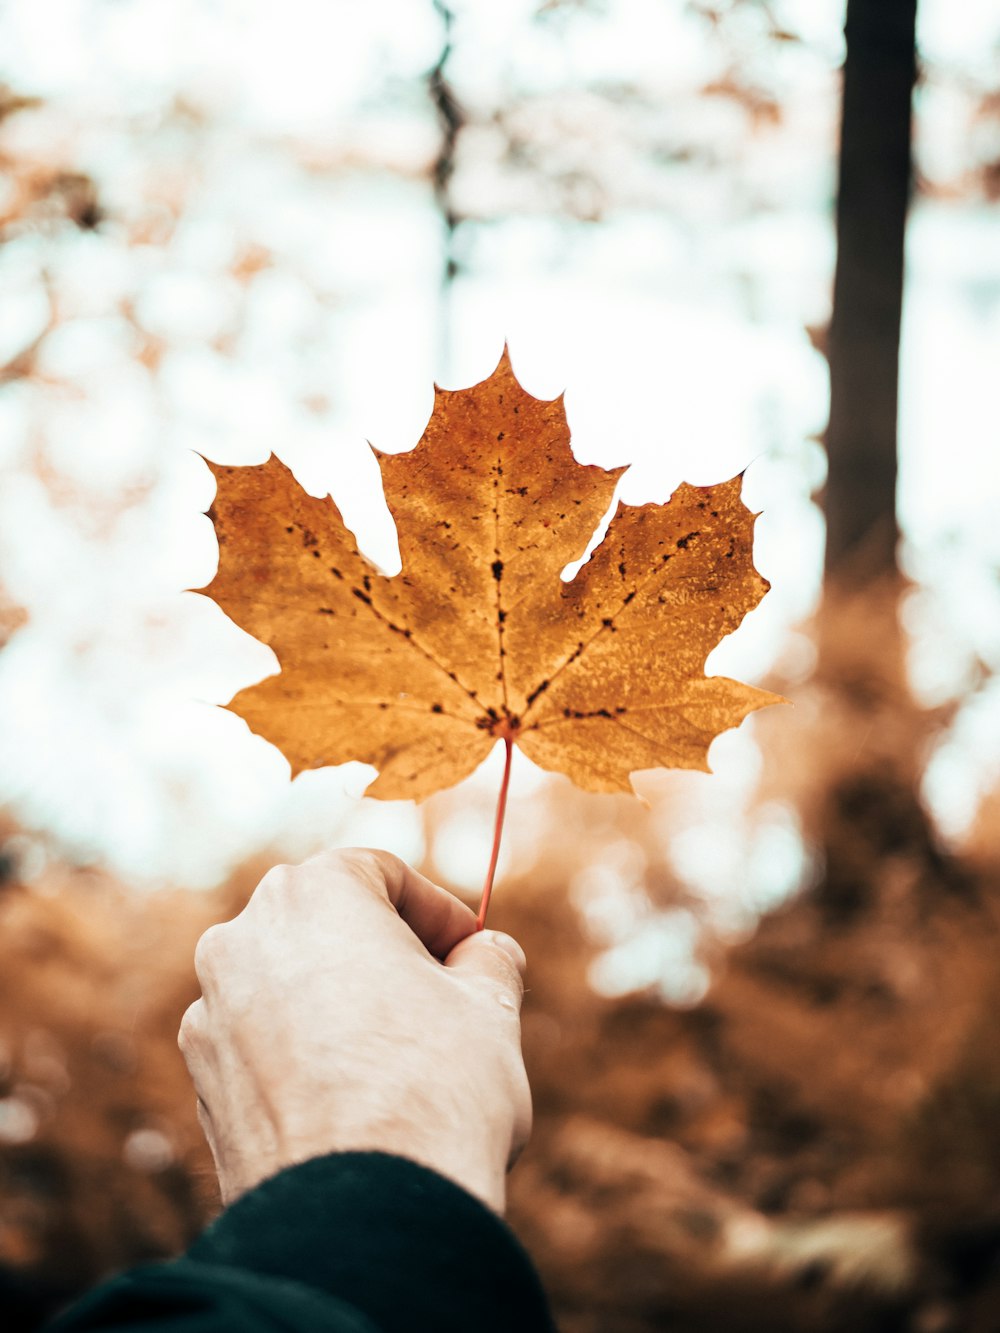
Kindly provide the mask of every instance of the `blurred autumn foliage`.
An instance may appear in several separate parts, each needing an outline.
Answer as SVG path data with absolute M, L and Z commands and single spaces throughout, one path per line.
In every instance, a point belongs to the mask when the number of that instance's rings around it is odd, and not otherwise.
M 840 651 L 834 684 L 817 680 L 797 694 L 795 714 L 774 721 L 764 787 L 775 782 L 798 802 L 809 840 L 823 854 L 811 889 L 762 920 L 754 936 L 717 957 L 713 985 L 698 1006 L 677 1013 L 640 994 L 606 1004 L 584 998 L 581 940 L 568 933 L 558 894 L 538 884 L 529 901 L 500 901 L 498 915 L 546 962 L 536 972 L 525 1027 L 540 1110 L 538 1132 L 516 1183 L 516 1219 L 561 1305 L 565 1329 L 840 1329 L 987 1330 L 995 1328 L 1000 1291 L 995 1263 L 1000 1231 L 1000 1061 L 994 1018 L 1000 987 L 996 852 L 959 859 L 943 853 L 913 794 L 913 737 L 927 724 L 885 664 L 892 656 L 872 628 L 872 592 L 863 604 L 827 602 Z
M 830 604 L 842 655 L 837 692 L 817 679 L 772 724 L 763 788 L 797 800 L 811 845 L 826 848 L 810 889 L 766 918 L 740 945 L 708 951 L 714 981 L 700 1003 L 677 1010 L 651 991 L 606 1000 L 587 984 L 596 944 L 567 887 L 608 825 L 635 842 L 647 858 L 645 889 L 654 907 L 669 905 L 677 895 L 649 827 L 626 798 L 586 796 L 560 784 L 549 813 L 561 834 L 546 845 L 534 874 L 502 885 L 494 923 L 523 940 L 532 965 L 523 1029 L 537 1115 L 534 1139 L 513 1177 L 512 1221 L 537 1258 L 565 1332 L 726 1329 L 992 1331 L 1000 1293 L 993 1261 L 1000 1235 L 1000 1053 L 994 1036 L 1000 965 L 996 851 L 959 860 L 942 852 L 898 765 L 912 762 L 912 736 L 922 719 L 886 669 L 885 646 L 873 637 L 868 606 Z M 101 874 L 54 867 L 28 887 L 11 864 L 0 902 L 4 965 L 0 980 L 0 1247 L 16 1329 L 110 1269 L 179 1249 L 216 1207 L 210 1167 L 193 1112 L 192 1093 L 173 1041 L 180 1015 L 196 992 L 190 961 L 194 940 L 207 923 L 238 911 L 262 867 L 248 867 L 217 893 L 138 896 Z

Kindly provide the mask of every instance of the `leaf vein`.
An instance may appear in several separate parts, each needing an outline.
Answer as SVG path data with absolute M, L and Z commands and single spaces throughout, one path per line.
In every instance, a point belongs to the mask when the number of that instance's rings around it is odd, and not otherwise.
M 664 568 L 662 563 L 654 566 L 648 575 L 633 586 L 631 590 L 626 594 L 617 610 L 609 617 L 605 617 L 592 635 L 577 646 L 560 665 L 548 674 L 546 691 L 550 688 L 553 681 L 564 671 L 580 659 L 597 638 L 604 633 L 617 627 L 617 620 L 637 598 L 639 593 L 649 585 Z M 669 567 L 665 572 L 672 580 L 704 576 L 696 569 L 695 573 L 675 575 Z M 534 705 L 534 698 L 525 711 L 525 717 Z M 590 559 L 597 555 L 596 550 Z

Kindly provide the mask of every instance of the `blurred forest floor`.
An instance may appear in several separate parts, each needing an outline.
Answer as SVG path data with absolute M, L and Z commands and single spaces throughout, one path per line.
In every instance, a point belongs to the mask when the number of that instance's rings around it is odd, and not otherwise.
M 596 950 L 569 898 L 558 840 L 532 875 L 500 885 L 492 925 L 516 934 L 532 962 L 523 1033 L 536 1110 L 535 1137 L 512 1178 L 511 1220 L 539 1263 L 564 1333 L 643 1333 L 654 1330 L 906 1330 L 910 1333 L 987 1333 L 1000 1327 L 1000 1056 L 995 1017 L 1000 999 L 999 851 L 987 820 L 961 859 L 941 851 L 913 793 L 928 720 L 912 703 L 877 629 L 885 610 L 858 603 L 827 611 L 826 677 L 802 686 L 769 734 L 764 781 L 794 800 L 821 861 L 812 888 L 762 920 L 751 938 L 712 957 L 713 985 L 698 1005 L 676 1010 L 650 992 L 606 1000 L 588 987 L 587 968 Z M 207 924 L 237 912 L 265 866 L 248 866 L 217 893 L 137 895 L 96 872 L 58 868 L 25 885 L 11 863 L 0 901 L 0 1257 L 6 1330 L 22 1329 L 111 1269 L 180 1249 L 217 1207 L 213 1176 L 175 1039 L 180 1016 L 197 991 L 191 964 L 194 941 Z

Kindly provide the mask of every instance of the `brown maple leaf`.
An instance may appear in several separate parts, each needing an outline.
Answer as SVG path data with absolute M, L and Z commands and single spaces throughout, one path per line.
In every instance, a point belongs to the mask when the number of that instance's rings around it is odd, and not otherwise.
M 708 653 L 760 600 L 769 586 L 752 565 L 753 516 L 740 500 L 741 478 L 705 488 L 682 484 L 666 504 L 619 505 L 603 541 L 569 583 L 559 577 L 566 565 L 580 558 L 608 507 L 621 471 L 581 465 L 573 458 L 562 399 L 536 400 L 518 384 L 506 353 L 492 376 L 467 390 L 435 390 L 434 412 L 416 449 L 396 456 L 377 453 L 387 502 L 397 526 L 403 571 L 387 578 L 360 554 L 332 499 L 310 497 L 275 456 L 259 467 L 210 466 L 219 484 L 211 511 L 220 547 L 219 573 L 205 590 L 242 628 L 273 647 L 281 672 L 239 693 L 228 706 L 285 753 L 295 771 L 359 759 L 380 770 L 368 793 L 386 799 L 422 799 L 472 773 L 499 738 L 517 744 L 533 761 L 593 792 L 629 791 L 633 771 L 661 766 L 706 770 L 711 739 L 779 696 L 702 670 Z

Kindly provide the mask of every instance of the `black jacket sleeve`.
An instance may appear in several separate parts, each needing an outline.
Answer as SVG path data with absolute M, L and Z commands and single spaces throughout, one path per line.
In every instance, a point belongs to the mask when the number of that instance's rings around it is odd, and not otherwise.
M 340 1333 L 555 1333 L 544 1295 L 530 1260 L 504 1222 L 471 1195 L 436 1173 L 403 1158 L 380 1153 L 336 1153 L 290 1167 L 250 1191 L 220 1215 L 181 1259 L 136 1269 L 101 1286 L 50 1326 L 50 1333 L 91 1333 L 113 1329 L 121 1333 L 304 1333 L 319 1330 Z

